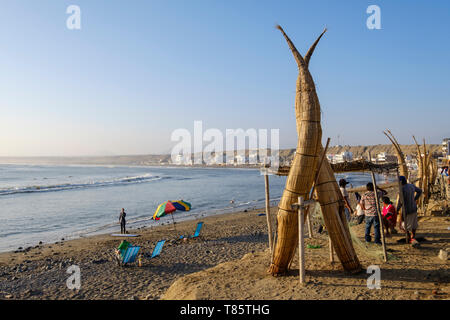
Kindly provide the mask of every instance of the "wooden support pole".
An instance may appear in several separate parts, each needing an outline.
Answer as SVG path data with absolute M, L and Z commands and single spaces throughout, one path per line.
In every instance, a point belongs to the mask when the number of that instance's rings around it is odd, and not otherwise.
M 305 249 L 304 244 L 304 221 L 303 223 L 304 216 L 304 212 L 303 197 L 301 196 L 299 197 L 298 198 L 298 223 L 299 233 L 298 231 L 299 239 L 298 247 L 299 249 L 299 279 L 300 285 L 303 285 L 305 281 L 305 268 L 304 253 Z
M 378 218 L 379 219 L 381 238 L 383 251 L 384 261 L 387 262 L 387 256 L 385 240 L 384 233 L 384 228 L 380 207 L 376 182 L 375 175 L 373 171 L 371 171 L 372 181 L 374 189 L 376 207 Z
M 313 238 L 313 236 L 312 223 L 310 218 L 311 212 L 311 210 L 308 211 L 310 211 L 306 218 L 307 222 L 308 230 L 308 234 L 309 238 Z
M 402 219 L 404 223 L 405 227 L 405 235 L 406 243 L 407 245 L 409 240 L 408 236 L 408 233 L 406 227 L 406 207 L 404 202 L 403 191 L 402 192 L 403 187 L 400 181 L 399 176 L 399 171 L 398 168 L 396 172 L 398 184 L 399 194 L 398 198 L 402 204 L 402 210 L 401 208 L 402 214 Z M 397 202 L 397 206 L 398 208 L 398 204 Z
M 272 220 L 270 214 L 270 202 L 269 185 L 269 181 L 268 174 L 266 171 L 264 175 L 265 185 L 265 205 L 266 215 L 268 230 L 268 235 L 269 245 L 271 256 L 271 264 L 273 260 L 273 248 L 272 227 Z
M 329 236 L 329 250 L 330 262 L 333 263 L 334 263 L 334 250 L 331 238 Z
M 173 222 L 173 224 L 175 232 L 177 232 L 175 224 L 175 219 L 174 218 L 173 211 L 171 214 Z

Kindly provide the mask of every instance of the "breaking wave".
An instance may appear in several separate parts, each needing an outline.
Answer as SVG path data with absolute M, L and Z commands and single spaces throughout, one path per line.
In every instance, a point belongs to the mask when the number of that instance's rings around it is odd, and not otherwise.
M 0 188 L 0 196 L 4 195 L 21 194 L 26 193 L 49 192 L 63 191 L 67 190 L 80 189 L 102 187 L 115 186 L 131 184 L 144 183 L 163 179 L 167 179 L 171 177 L 165 177 L 155 176 L 151 174 L 146 174 L 138 176 L 118 178 L 114 179 L 108 180 L 93 181 L 85 183 L 70 183 L 50 185 L 44 185 L 30 186 L 20 187 Z

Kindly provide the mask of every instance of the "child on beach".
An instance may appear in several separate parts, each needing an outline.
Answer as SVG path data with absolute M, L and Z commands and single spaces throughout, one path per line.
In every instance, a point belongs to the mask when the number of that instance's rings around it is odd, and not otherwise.
M 395 208 L 390 200 L 390 198 L 386 196 L 383 196 L 382 199 L 383 204 L 382 215 L 383 225 L 385 226 L 386 230 L 386 236 L 390 236 L 391 232 L 392 234 L 396 234 L 397 232 L 395 229 L 395 227 L 397 219 L 397 213 Z

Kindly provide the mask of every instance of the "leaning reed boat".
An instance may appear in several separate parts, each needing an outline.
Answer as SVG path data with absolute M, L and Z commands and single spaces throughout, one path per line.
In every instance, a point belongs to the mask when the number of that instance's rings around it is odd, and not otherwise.
M 322 213 L 325 224 L 334 249 L 344 269 L 352 273 L 356 273 L 362 270 L 359 260 L 354 249 L 348 224 L 344 211 L 344 199 L 336 180 L 333 169 L 327 159 L 324 159 L 319 171 L 318 180 L 315 189 L 316 196 L 321 206 Z M 321 154 L 325 151 L 321 148 Z
M 298 216 L 296 211 L 292 209 L 292 204 L 297 203 L 299 195 L 307 199 L 317 171 L 319 155 L 322 149 L 321 140 L 322 136 L 320 106 L 313 79 L 308 68 L 310 59 L 316 46 L 326 30 L 320 35 L 310 48 L 304 58 L 300 54 L 281 26 L 277 26 L 285 38 L 293 54 L 299 70 L 296 87 L 295 108 L 296 122 L 298 137 L 298 142 L 296 150 L 288 176 L 283 194 L 278 206 L 277 220 L 278 224 L 277 233 L 277 241 L 274 248 L 272 264 L 267 271 L 273 275 L 282 274 L 286 272 L 295 252 L 298 242 Z M 347 224 L 342 221 L 343 214 L 342 210 L 338 210 L 342 203 L 342 194 L 339 199 L 340 192 L 329 163 L 325 160 L 319 175 L 319 181 L 316 190 L 324 212 L 324 218 L 328 227 L 339 258 L 344 260 L 344 269 L 352 271 L 359 271 L 361 267 L 354 252 Z M 332 205 L 326 202 L 331 199 Z

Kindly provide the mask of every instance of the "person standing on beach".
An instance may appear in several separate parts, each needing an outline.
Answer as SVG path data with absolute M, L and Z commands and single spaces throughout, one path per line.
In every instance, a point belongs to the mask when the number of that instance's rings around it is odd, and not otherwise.
M 125 234 L 126 232 L 126 223 L 125 216 L 126 218 L 126 213 L 124 209 L 125 208 L 122 208 L 120 214 L 119 218 L 119 222 L 121 226 L 121 234 Z
M 418 245 L 417 239 L 415 241 L 416 231 L 418 227 L 417 204 L 416 202 L 422 194 L 422 189 L 419 188 L 412 184 L 408 183 L 404 176 L 400 176 L 399 179 L 402 185 L 402 189 L 404 204 L 400 200 L 397 206 L 397 212 L 399 212 L 400 208 L 404 207 L 404 209 L 406 220 L 404 223 L 403 218 L 403 214 L 399 215 L 399 226 L 401 229 L 406 231 L 407 235 L 408 242 L 414 246 Z
M 448 175 L 448 166 L 445 166 L 441 168 L 438 176 L 438 182 L 440 190 L 441 197 L 444 199 L 446 199 L 446 186 Z
M 381 244 L 380 222 L 378 216 L 376 204 L 376 197 L 380 198 L 388 193 L 381 188 L 377 188 L 376 196 L 373 183 L 369 182 L 366 186 L 367 190 L 362 197 L 360 203 L 361 207 L 364 211 L 366 224 L 365 229 L 365 242 L 371 242 L 371 237 L 370 233 L 372 224 L 374 227 L 374 231 L 375 237 L 374 242 L 377 244 Z
M 344 208 L 346 217 L 348 222 L 349 222 L 354 211 L 353 210 L 351 207 L 348 193 L 346 189 L 346 185 L 350 182 L 348 182 L 344 179 L 340 179 L 339 182 L 340 190 L 343 196 L 344 200 Z

